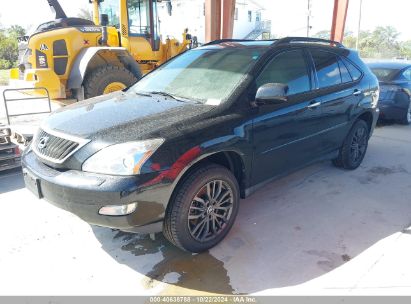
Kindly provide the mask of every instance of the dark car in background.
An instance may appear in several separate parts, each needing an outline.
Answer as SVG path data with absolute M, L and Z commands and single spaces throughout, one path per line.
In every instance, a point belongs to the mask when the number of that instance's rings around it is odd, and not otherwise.
M 380 89 L 379 101 L 380 119 L 385 120 L 395 120 L 402 124 L 407 125 L 411 123 L 411 62 L 395 61 L 376 61 L 378 62 L 367 63 L 373 73 L 375 74 L 379 81 Z
M 145 76 L 128 90 L 90 99 L 58 110 L 44 120 L 29 149 L 25 151 L 22 162 L 26 186 L 39 197 L 75 214 L 89 223 L 132 232 L 156 233 L 162 231 L 168 240 L 182 249 L 194 252 L 207 250 L 221 241 L 232 227 L 239 209 L 240 198 L 244 198 L 269 181 L 321 160 L 332 160 L 335 166 L 353 170 L 361 164 L 378 116 L 378 81 L 355 51 L 350 50 L 337 43 L 325 40 L 290 37 L 272 41 L 221 40 L 188 51 L 176 57 Z

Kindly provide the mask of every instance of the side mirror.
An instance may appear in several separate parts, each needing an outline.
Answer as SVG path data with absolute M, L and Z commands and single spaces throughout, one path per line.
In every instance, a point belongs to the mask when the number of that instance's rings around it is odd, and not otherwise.
M 281 103 L 287 101 L 287 99 L 288 85 L 280 83 L 267 83 L 258 88 L 256 95 L 255 100 L 257 104 L 276 104 Z
M 109 18 L 107 14 L 101 14 L 100 17 L 100 22 L 101 26 L 107 26 L 109 22 Z

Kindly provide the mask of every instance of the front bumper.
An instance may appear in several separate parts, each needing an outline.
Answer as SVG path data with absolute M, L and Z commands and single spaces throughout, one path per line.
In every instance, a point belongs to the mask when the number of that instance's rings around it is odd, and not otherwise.
M 167 185 L 152 185 L 148 187 L 144 187 L 147 177 L 135 176 L 113 176 L 90 173 L 74 170 L 58 171 L 40 162 L 31 150 L 23 155 L 22 164 L 27 188 L 31 188 L 28 183 L 34 178 L 38 184 L 40 197 L 55 205 L 76 215 L 90 224 L 107 227 L 129 232 L 153 233 L 162 231 L 162 224 L 167 203 L 169 190 Z M 109 205 L 123 205 L 137 202 L 137 209 L 129 215 L 113 216 L 102 215 L 98 213 L 101 207 Z

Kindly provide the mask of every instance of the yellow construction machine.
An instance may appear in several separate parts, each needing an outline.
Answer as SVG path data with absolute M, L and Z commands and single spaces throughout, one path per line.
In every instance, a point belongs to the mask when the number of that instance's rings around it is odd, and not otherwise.
M 143 75 L 174 56 L 193 46 L 194 39 L 184 30 L 181 42 L 173 38 L 167 38 L 163 43 L 160 33 L 157 3 L 162 0 L 88 0 L 93 6 L 93 21 L 80 18 L 72 18 L 67 16 L 57 0 L 46 0 L 55 13 L 55 20 L 41 24 L 31 36 L 21 38 L 20 42 L 26 43 L 26 47 L 23 51 L 18 68 L 11 70 L 10 83 L 13 87 L 47 88 L 51 99 L 75 99 L 80 100 L 123 89 L 133 84 Z M 171 6 L 168 1 L 169 9 L 171 14 Z

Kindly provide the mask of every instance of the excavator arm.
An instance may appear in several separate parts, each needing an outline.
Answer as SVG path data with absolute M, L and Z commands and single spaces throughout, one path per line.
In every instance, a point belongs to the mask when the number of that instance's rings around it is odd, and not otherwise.
M 68 17 L 62 8 L 58 0 L 47 0 L 48 3 L 51 9 L 55 15 L 55 19 L 66 18 Z

